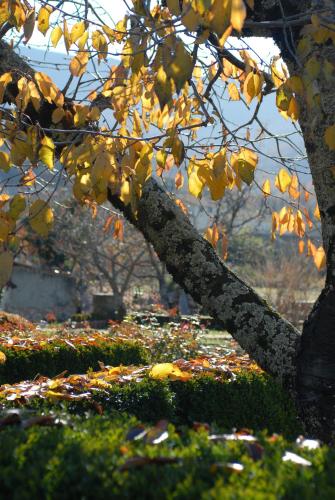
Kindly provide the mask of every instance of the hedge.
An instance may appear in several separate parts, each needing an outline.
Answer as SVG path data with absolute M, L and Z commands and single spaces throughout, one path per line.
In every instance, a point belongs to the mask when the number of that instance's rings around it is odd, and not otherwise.
M 20 500 L 36 498 L 41 500 L 68 499 L 159 499 L 239 499 L 266 500 L 289 499 L 326 499 L 335 498 L 335 449 L 322 447 L 315 450 L 300 449 L 295 443 L 288 443 L 282 438 L 268 438 L 264 432 L 258 436 L 258 445 L 238 440 L 210 440 L 207 432 L 181 429 L 168 425 L 168 435 L 158 444 L 150 444 L 143 439 L 127 440 L 128 430 L 139 423 L 135 420 L 124 415 L 112 418 L 96 416 L 86 420 L 74 417 L 62 426 L 25 428 L 12 426 L 6 427 L 0 434 L 0 489 L 2 497 Z M 295 453 L 310 461 L 311 467 L 281 460 L 286 451 Z
M 271 378 L 263 374 L 239 374 L 235 381 L 223 381 L 210 377 L 197 377 L 186 382 L 178 381 L 161 381 L 148 378 L 138 382 L 130 382 L 121 384 L 115 383 L 108 388 L 93 394 L 93 398 L 68 401 L 56 399 L 49 399 L 31 398 L 24 406 L 28 408 L 43 409 L 47 411 L 56 408 L 64 408 L 72 414 L 82 414 L 95 408 L 107 411 L 117 411 L 130 413 L 142 420 L 150 422 L 166 418 L 177 424 L 191 424 L 195 421 L 215 423 L 226 429 L 234 427 L 249 427 L 259 430 L 266 428 L 271 432 L 279 432 L 291 437 L 301 432 L 292 401 Z M 13 401 L 2 400 L 3 406 L 13 406 Z
M 67 369 L 69 373 L 84 373 L 90 368 L 95 370 L 99 369 L 99 361 L 112 366 L 146 364 L 148 361 L 148 356 L 146 350 L 141 346 L 132 342 L 106 342 L 88 346 L 82 346 L 78 345 L 74 348 L 65 344 L 57 345 L 53 344 L 46 346 L 39 350 L 28 349 L 26 350 L 5 348 L 1 347 L 1 351 L 5 353 L 7 359 L 3 365 L 0 365 L 0 384 L 9 383 L 14 383 L 22 380 L 33 379 L 36 375 L 41 374 L 52 378 Z

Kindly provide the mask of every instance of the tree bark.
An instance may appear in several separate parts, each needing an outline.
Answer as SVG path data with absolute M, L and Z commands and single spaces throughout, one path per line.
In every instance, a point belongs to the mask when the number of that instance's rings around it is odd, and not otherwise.
M 323 244 L 327 259 L 327 269 L 325 286 L 312 311 L 304 324 L 302 336 L 301 348 L 298 360 L 298 376 L 297 380 L 298 402 L 303 420 L 307 425 L 310 431 L 328 440 L 335 436 L 335 174 L 332 170 L 335 165 L 335 151 L 330 150 L 325 142 L 324 135 L 326 128 L 333 125 L 335 113 L 335 95 L 334 91 L 335 75 L 331 78 L 326 78 L 320 70 L 320 74 L 314 82 L 317 86 L 320 97 L 320 104 L 313 107 L 306 102 L 301 102 L 300 126 L 302 130 L 315 190 L 320 212 Z M 315 56 L 322 66 L 326 60 L 335 63 L 335 44 L 325 44 L 314 47 L 308 58 Z
M 199 303 L 215 318 L 219 320 L 226 329 L 263 369 L 275 377 L 286 386 L 293 388 L 296 375 L 296 358 L 300 342 L 300 336 L 297 330 L 277 313 L 250 287 L 239 278 L 222 262 L 209 242 L 202 237 L 190 222 L 188 218 L 153 178 L 145 184 L 138 206 L 137 217 L 133 216 L 129 206 L 124 206 L 118 197 L 109 193 L 109 200 L 117 208 L 142 232 L 147 240 L 151 242 L 160 259 L 165 263 L 168 271 L 177 283 Z

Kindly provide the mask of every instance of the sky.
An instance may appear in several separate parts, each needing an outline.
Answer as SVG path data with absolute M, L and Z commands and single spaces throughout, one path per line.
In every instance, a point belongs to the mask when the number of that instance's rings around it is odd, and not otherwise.
M 131 6 L 131 0 L 93 0 L 91 3 L 97 8 L 101 7 L 106 9 L 110 18 L 106 23 L 107 24 L 115 25 L 118 21 L 122 19 L 127 12 L 129 12 L 127 5 Z M 279 51 L 275 44 L 271 39 L 259 38 L 244 38 L 246 42 L 255 53 L 267 63 L 269 63 L 272 56 L 279 54 Z M 35 28 L 35 30 L 31 39 L 28 44 L 29 47 L 41 49 L 45 48 L 50 36 L 51 30 L 45 36 Z M 61 39 L 56 49 L 51 48 L 52 51 L 64 53 L 66 52 L 65 46 Z M 232 43 L 235 48 L 243 45 L 237 39 L 233 39 Z M 66 4 L 66 12 L 71 14 L 71 3 Z M 112 8 L 108 8 L 111 4 Z

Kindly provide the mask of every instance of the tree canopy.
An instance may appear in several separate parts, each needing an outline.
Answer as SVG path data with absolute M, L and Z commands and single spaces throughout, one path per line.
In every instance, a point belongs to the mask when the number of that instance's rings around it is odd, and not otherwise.
M 61 177 L 66 177 L 72 184 L 73 195 L 80 203 L 95 207 L 107 201 L 108 191 L 130 207 L 135 218 L 143 186 L 152 175 L 163 178 L 168 171 L 174 176 L 176 189 L 186 186 L 193 196 L 200 198 L 207 187 L 212 200 L 221 200 L 226 190 L 239 189 L 254 182 L 256 168 L 260 166 L 262 135 L 273 136 L 260 121 L 258 114 L 266 95 L 274 94 L 279 113 L 287 120 L 297 121 L 300 113 L 300 96 L 305 95 L 310 108 L 321 106 L 317 78 L 333 80 L 334 66 L 329 59 L 323 63 L 310 53 L 313 44 L 334 43 L 334 29 L 325 19 L 325 11 L 317 12 L 306 19 L 303 14 L 288 17 L 287 31 L 292 35 L 296 25 L 304 25 L 296 56 L 304 66 L 301 75 L 292 74 L 278 54 L 267 64 L 250 50 L 233 48 L 229 40 L 234 36 L 233 43 L 254 28 L 266 34 L 266 21 L 254 21 L 258 14 L 253 1 L 233 0 L 206 0 L 154 2 L 134 0 L 125 17 L 114 24 L 106 11 L 85 1 L 77 2 L 75 9 L 71 2 L 38 2 L 34 9 L 27 1 L 1 1 L 0 32 L 2 39 L 9 39 L 18 31 L 19 41 L 28 44 L 36 29 L 45 36 L 46 47 L 56 47 L 62 42 L 71 58 L 64 86 L 61 90 L 45 71 L 36 71 L 19 59 L 3 62 L 0 80 L 1 134 L 0 168 L 9 175 L 3 176 L 1 200 L 1 236 L 2 286 L 8 280 L 13 255 L 20 243 L 16 235 L 23 222 L 28 221 L 33 229 L 44 237 L 54 224 L 47 183 L 56 189 Z M 294 232 L 300 238 L 299 249 L 313 256 L 319 270 L 326 264 L 323 246 L 316 245 L 305 233 L 319 215 L 317 204 L 314 211 L 306 204 L 312 191 L 299 176 L 299 168 L 283 157 L 273 182 L 266 176 L 258 189 L 263 196 L 287 194 L 281 210 L 272 212 L 272 235 Z M 233 128 L 227 115 L 230 101 L 241 101 L 253 114 Z M 324 144 L 331 150 L 335 149 L 335 124 L 325 123 Z M 207 230 L 207 237 L 215 244 L 220 235 L 216 226 Z M 277 140 L 280 145 L 293 142 L 289 134 Z M 119 64 L 109 64 L 109 58 L 114 54 L 120 56 Z M 187 210 L 182 195 L 175 201 L 183 210 Z M 19 189 L 14 193 L 7 188 L 16 183 Z M 249 131 L 254 122 L 259 124 L 258 130 Z

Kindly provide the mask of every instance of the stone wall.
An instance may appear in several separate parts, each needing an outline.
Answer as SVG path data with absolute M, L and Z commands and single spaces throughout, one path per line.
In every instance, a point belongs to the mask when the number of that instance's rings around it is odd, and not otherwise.
M 0 303 L 0 308 L 5 311 L 19 314 L 31 320 L 37 321 L 45 318 L 46 314 L 53 312 L 57 319 L 62 321 L 67 319 L 76 312 L 75 291 L 74 281 L 71 277 L 64 274 L 58 274 L 38 269 L 38 268 L 20 264 L 15 264 L 12 275 L 11 280 L 12 285 L 6 288 Z

